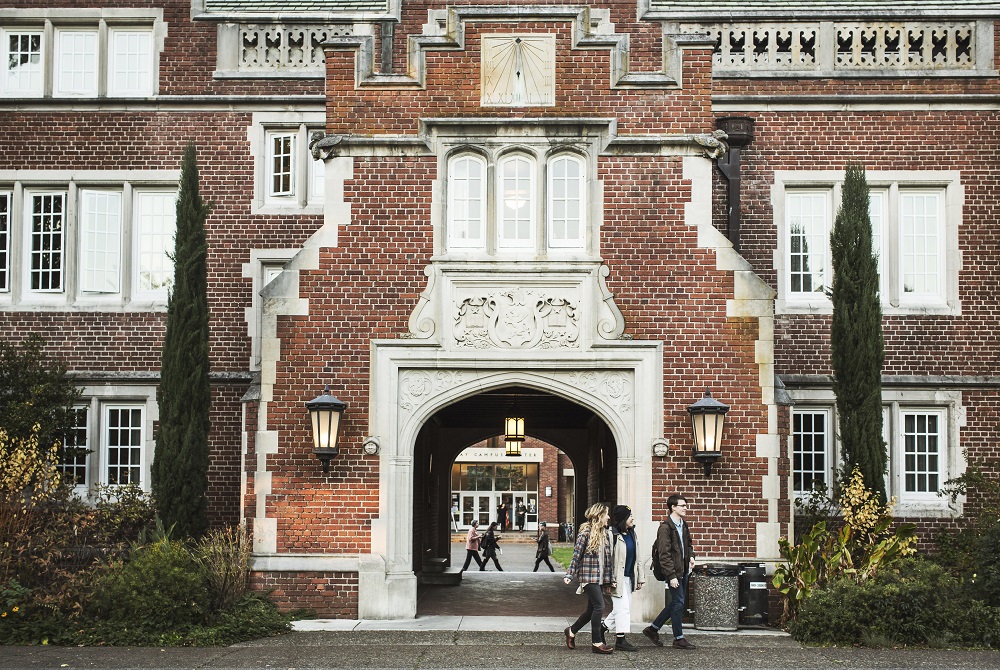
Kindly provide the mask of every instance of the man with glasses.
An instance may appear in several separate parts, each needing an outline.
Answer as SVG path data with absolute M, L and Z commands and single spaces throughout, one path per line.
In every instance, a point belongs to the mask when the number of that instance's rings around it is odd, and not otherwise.
M 673 647 L 683 649 L 693 649 L 694 645 L 684 638 L 682 627 L 682 619 L 684 615 L 688 581 L 695 562 L 690 530 L 684 518 L 687 512 L 687 500 L 679 494 L 669 496 L 667 503 L 669 514 L 668 520 L 660 524 L 656 540 L 656 553 L 671 596 L 670 601 L 650 625 L 643 630 L 643 634 L 658 646 L 663 646 L 659 632 L 669 617 L 672 623 Z

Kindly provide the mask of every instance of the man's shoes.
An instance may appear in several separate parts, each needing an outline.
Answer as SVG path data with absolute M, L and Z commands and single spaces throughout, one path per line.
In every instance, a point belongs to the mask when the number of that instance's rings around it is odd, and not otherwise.
M 623 636 L 616 636 L 615 649 L 618 650 L 630 652 L 634 652 L 638 651 L 638 647 L 636 646 Z
M 564 636 L 565 634 L 567 648 L 571 650 L 575 649 L 575 636 L 572 635 L 571 628 L 567 627 L 564 631 Z
M 606 645 L 607 640 L 606 639 L 606 634 L 609 630 L 608 626 L 602 621 L 601 624 L 601 643 Z
M 603 643 L 599 645 L 592 645 L 592 652 L 599 654 L 611 654 L 614 652 L 614 648 L 610 647 Z
M 696 647 L 685 638 L 682 637 L 674 639 L 673 643 L 673 647 L 683 649 L 693 649 Z
M 663 643 L 660 638 L 658 631 L 651 626 L 647 626 L 642 632 L 651 642 L 657 646 L 663 647 Z

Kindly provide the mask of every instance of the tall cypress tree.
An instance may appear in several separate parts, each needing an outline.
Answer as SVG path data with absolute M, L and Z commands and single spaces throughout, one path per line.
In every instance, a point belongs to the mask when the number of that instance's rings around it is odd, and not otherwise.
M 881 371 L 884 358 L 884 348 L 877 258 L 873 252 L 871 224 L 869 214 L 869 193 L 863 165 L 847 165 L 842 202 L 830 237 L 834 275 L 831 295 L 833 306 L 831 341 L 832 351 L 833 389 L 835 393 L 843 458 L 841 480 L 847 481 L 855 465 L 860 469 L 866 487 L 877 494 L 883 503 L 886 498 L 884 479 L 887 458 L 882 427 Z
M 152 472 L 152 488 L 158 512 L 166 528 L 173 527 L 176 537 L 198 537 L 208 528 L 206 492 L 209 460 L 208 440 L 210 403 L 207 280 L 205 221 L 209 208 L 200 197 L 196 147 L 189 143 L 184 152 L 177 205 L 177 215 L 174 254 L 174 283 L 169 297 L 165 338 L 162 352 L 161 375 L 158 397 L 160 419 Z

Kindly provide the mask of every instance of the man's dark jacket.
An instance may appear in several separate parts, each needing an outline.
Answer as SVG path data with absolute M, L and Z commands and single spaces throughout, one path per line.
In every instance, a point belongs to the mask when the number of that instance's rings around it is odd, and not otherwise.
M 681 579 L 687 571 L 687 567 L 694 556 L 691 534 L 687 523 L 682 520 L 684 544 L 684 550 L 682 555 L 681 540 L 672 519 L 668 518 L 658 528 L 656 541 L 659 555 L 659 562 L 667 582 L 675 578 Z

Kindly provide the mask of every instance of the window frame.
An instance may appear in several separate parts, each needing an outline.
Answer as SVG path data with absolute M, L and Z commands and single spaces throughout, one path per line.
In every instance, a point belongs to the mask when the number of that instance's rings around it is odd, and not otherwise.
M 964 192 L 959 171 L 868 171 L 866 177 L 871 193 L 878 193 L 881 200 L 880 227 L 876 234 L 881 251 L 879 255 L 880 289 L 883 315 L 919 314 L 961 315 L 958 285 L 961 257 L 958 240 L 963 216 Z M 773 261 L 779 289 L 775 307 L 777 314 L 811 313 L 818 314 L 832 314 L 832 303 L 826 294 L 799 295 L 791 291 L 790 230 L 787 199 L 790 191 L 827 190 L 832 194 L 830 230 L 841 202 L 843 171 L 776 171 L 771 197 L 777 238 Z M 910 294 L 903 289 L 903 255 L 899 206 L 900 200 L 910 193 L 938 193 L 938 289 L 936 293 Z M 827 235 L 827 256 L 829 260 L 829 244 Z M 832 266 L 829 275 L 832 280 Z
M 101 75 L 106 58 L 102 58 L 101 30 L 97 27 L 69 26 L 65 27 L 56 27 L 53 34 L 54 43 L 52 85 L 53 97 L 62 98 L 95 98 L 99 96 Z M 92 53 L 67 53 L 68 46 L 64 43 L 67 37 L 74 36 L 89 38 L 92 43 L 87 46 L 92 48 Z M 78 85 L 75 79 L 78 75 L 85 79 L 82 85 Z M 86 65 L 86 69 L 79 71 L 75 69 Z M 70 71 L 64 68 L 75 68 Z
M 325 163 L 321 166 L 314 165 L 322 160 L 313 159 L 309 146 L 311 135 L 325 129 L 325 119 L 322 114 L 306 112 L 273 113 L 268 112 L 256 112 L 253 117 L 250 133 L 250 153 L 253 158 L 255 178 L 255 194 L 251 209 L 253 214 L 285 214 L 289 213 L 320 214 L 325 212 L 327 171 Z M 273 189 L 273 166 L 274 154 L 272 138 L 284 135 L 291 136 L 290 181 L 288 192 L 275 193 Z
M 136 26 L 109 26 L 106 53 L 106 69 L 108 97 L 132 98 L 137 97 L 148 97 L 155 94 L 156 58 L 156 44 L 154 31 L 150 28 L 143 28 Z M 136 73 L 140 78 L 145 76 L 145 81 L 140 80 L 135 87 L 118 87 L 117 78 L 120 72 L 118 66 L 122 60 L 128 60 L 132 54 L 120 54 L 117 50 L 116 38 L 129 35 L 142 36 L 148 38 L 148 53 L 138 55 L 139 59 L 146 67 L 135 70 L 125 70 L 126 75 Z
M 121 288 L 124 238 L 123 234 L 124 222 L 124 194 L 122 190 L 82 187 L 78 189 L 78 233 L 77 276 L 81 294 L 106 294 L 117 295 L 121 293 Z M 101 250 L 91 246 L 93 239 L 101 235 L 96 221 L 88 222 L 85 200 L 91 194 L 117 199 L 114 238 L 115 246 Z M 86 273 L 100 273 L 106 277 L 110 275 L 113 269 L 113 289 L 101 289 L 85 280 Z M 91 254 L 103 254 L 105 261 L 113 260 L 114 266 L 110 268 L 95 258 L 91 268 L 86 255 Z M 110 230 L 104 233 L 110 236 Z
M 131 214 L 130 221 L 132 236 L 131 252 L 132 256 L 129 277 L 131 285 L 131 294 L 133 299 L 137 300 L 157 302 L 165 302 L 168 298 L 173 280 L 173 266 L 170 260 L 169 277 L 160 288 L 148 289 L 142 287 L 141 282 L 143 271 L 143 221 L 140 200 L 147 196 L 154 196 L 171 195 L 171 190 L 153 187 L 133 187 L 131 200 Z M 170 241 L 164 251 L 164 255 L 174 253 L 174 242 L 176 235 L 176 208 L 177 190 L 172 192 L 174 196 L 173 219 L 172 217 L 173 229 L 169 236 Z
M 0 209 L 0 294 L 8 294 L 11 290 L 12 245 L 11 241 L 13 236 L 14 218 L 13 214 L 14 206 L 14 191 L 0 189 L 0 199 L 4 204 Z
M 11 193 L 7 291 L 0 289 L 0 310 L 20 309 L 31 306 L 46 310 L 65 309 L 71 306 L 114 306 L 126 310 L 166 310 L 168 286 L 147 293 L 139 289 L 137 273 L 141 270 L 137 246 L 140 242 L 137 197 L 150 192 L 171 194 L 176 203 L 180 170 L 146 171 L 68 171 L 50 170 L 26 171 L 0 170 L 0 193 Z M 87 263 L 83 255 L 87 248 L 87 230 L 85 198 L 89 192 L 114 193 L 120 200 L 117 291 L 91 291 L 84 274 Z M 34 196 L 60 195 L 64 198 L 61 238 L 61 285 L 58 290 L 32 289 L 32 236 Z M 173 230 L 170 234 L 172 249 Z
M 826 406 L 802 406 L 801 410 L 797 407 L 793 409 L 790 415 L 791 421 L 790 431 L 791 447 L 791 475 L 792 483 L 791 490 L 795 498 L 804 498 L 813 488 L 796 488 L 795 483 L 797 472 L 795 465 L 795 440 L 796 436 L 795 427 L 795 416 L 810 415 L 814 416 L 820 415 L 824 417 L 824 427 L 823 434 L 824 447 L 823 451 L 824 465 L 823 473 L 825 486 L 828 495 L 833 491 L 833 484 L 834 464 L 837 459 L 832 427 L 834 414 L 833 408 Z M 815 467 L 810 472 L 815 473 L 819 471 Z M 813 449 L 812 454 L 819 453 Z M 819 434 L 813 431 L 812 435 Z
M 487 160 L 483 155 L 469 151 L 459 151 L 448 158 L 447 194 L 448 224 L 448 247 L 455 249 L 485 249 L 487 245 L 487 231 L 489 192 L 489 172 Z M 458 235 L 458 220 L 467 227 L 472 218 L 466 217 L 457 220 L 454 216 L 458 207 L 456 165 L 466 161 L 474 162 L 480 169 L 478 194 L 475 199 L 478 203 L 479 216 L 477 221 L 480 233 L 475 237 Z M 461 202 L 466 203 L 466 209 L 471 198 L 465 198 Z
M 46 74 L 48 61 L 45 47 L 46 43 L 44 28 L 6 28 L 0 25 L 0 40 L 2 40 L 2 55 L 4 66 L 0 75 L 0 95 L 7 97 L 39 98 L 45 95 Z M 11 56 L 10 45 L 10 39 L 11 35 L 37 36 L 39 40 L 39 60 L 37 71 L 32 74 L 33 79 L 37 77 L 38 81 L 36 86 L 11 90 L 10 83 L 13 78 L 9 66 Z
M 526 256 L 590 260 L 596 256 L 599 237 L 597 230 L 602 220 L 600 208 L 591 195 L 591 186 L 596 174 L 596 152 L 589 142 L 583 141 L 571 146 L 564 143 L 553 150 L 547 141 L 543 146 L 521 138 L 516 145 L 500 140 L 472 145 L 465 141 L 445 143 L 439 165 L 441 178 L 435 192 L 443 193 L 435 209 L 436 248 L 444 257 L 458 259 L 523 260 Z M 482 157 L 486 165 L 485 191 L 487 199 L 482 208 L 485 216 L 484 244 L 455 243 L 451 168 L 454 160 L 473 155 Z M 567 158 L 579 166 L 580 236 L 575 241 L 552 243 L 552 181 L 550 174 L 553 163 Z M 513 243 L 502 237 L 504 176 L 502 167 L 510 161 L 522 159 L 528 161 L 529 171 L 527 194 L 530 238 Z
M 931 389 L 896 389 L 883 387 L 883 438 L 887 443 L 887 470 L 885 480 L 887 495 L 896 499 L 894 511 L 897 516 L 943 518 L 961 514 L 964 506 L 964 496 L 958 498 L 955 505 L 951 505 L 949 498 L 934 492 L 906 492 L 904 482 L 902 417 L 907 413 L 932 413 L 939 417 L 939 436 L 938 489 L 948 480 L 960 476 L 966 471 L 967 463 L 961 440 L 961 430 L 965 423 L 966 409 L 963 405 L 962 391 Z M 832 389 L 787 389 L 795 406 L 810 412 L 822 407 L 832 413 L 828 429 L 831 433 L 829 449 L 831 454 L 827 474 L 830 482 L 841 462 L 841 447 L 837 427 L 839 422 Z M 799 497 L 794 490 L 794 423 L 789 428 L 787 453 L 790 460 L 789 489 L 793 498 Z
M 496 164 L 495 189 L 496 224 L 495 243 L 498 251 L 517 251 L 536 248 L 537 230 L 538 191 L 537 176 L 538 170 L 535 156 L 519 150 L 514 150 L 499 157 Z M 527 175 L 522 175 L 519 170 L 513 177 L 517 183 L 516 190 L 521 191 L 520 182 L 526 181 L 528 187 L 524 205 L 527 209 L 527 217 L 516 216 L 512 218 L 505 216 L 506 206 L 506 183 L 509 178 L 505 174 L 505 166 L 521 162 L 527 169 Z M 528 236 L 523 238 L 515 234 L 514 238 L 505 236 L 508 221 L 512 221 L 517 234 L 523 222 L 527 222 Z M 515 211 L 522 209 L 518 207 Z
M 6 65 L 0 75 L 0 98 L 39 98 L 96 99 L 110 97 L 127 98 L 156 96 L 159 89 L 159 63 L 166 33 L 162 8 L 115 8 L 0 9 L 0 35 L 5 63 L 9 63 L 9 34 L 31 34 L 39 36 L 40 57 L 38 70 L 42 79 L 29 89 L 12 89 L 10 71 Z M 141 89 L 129 90 L 117 88 L 113 69 L 122 55 L 115 53 L 115 34 L 130 33 L 149 34 L 149 54 L 143 54 L 141 70 L 148 79 Z M 68 59 L 62 44 L 62 36 L 76 32 L 96 34 L 94 62 L 97 70 L 84 89 L 67 85 L 63 65 L 69 62 L 77 63 L 79 59 Z
M 555 249 L 582 249 L 586 248 L 587 222 L 587 188 L 586 165 L 584 158 L 570 152 L 559 152 L 548 157 L 546 168 L 546 194 L 545 207 L 548 247 Z M 578 194 L 576 200 L 579 205 L 579 215 L 576 222 L 578 229 L 578 234 L 575 238 L 568 235 L 561 239 L 557 240 L 555 232 L 555 208 L 556 194 L 554 165 L 561 161 L 567 161 L 577 166 L 579 173 L 575 179 Z M 564 218 L 564 225 L 568 226 L 569 216 Z M 571 179 L 567 177 L 562 179 L 569 185 Z M 563 198 L 568 203 L 573 201 L 570 197 Z

